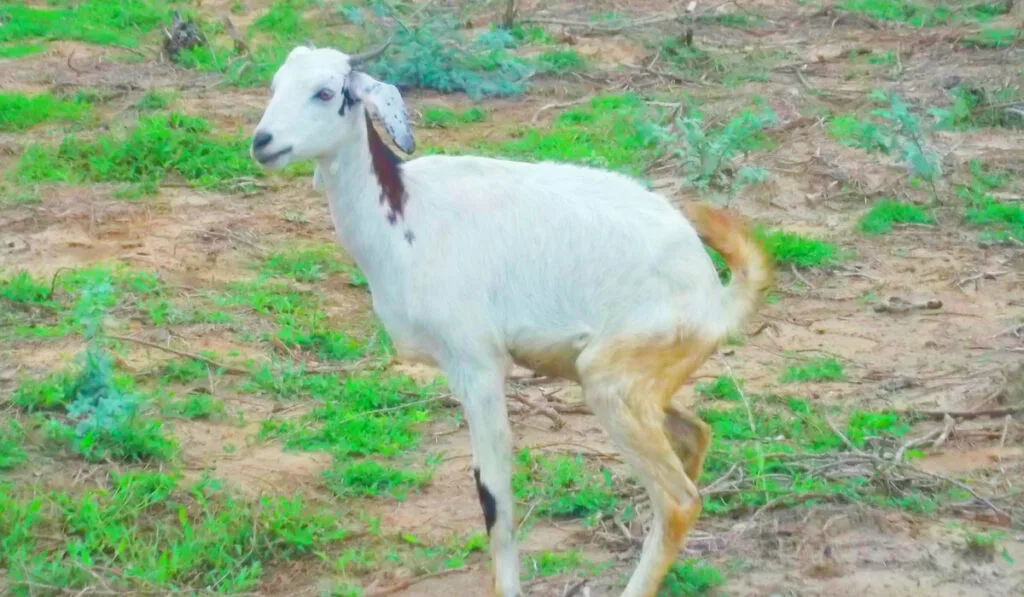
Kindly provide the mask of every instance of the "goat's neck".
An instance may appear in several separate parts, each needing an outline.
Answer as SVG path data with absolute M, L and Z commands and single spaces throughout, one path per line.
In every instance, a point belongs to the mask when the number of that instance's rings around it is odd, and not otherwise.
M 395 215 L 390 209 L 385 197 L 384 185 L 378 177 L 370 147 L 371 137 L 376 137 L 376 132 L 371 130 L 368 120 L 367 125 L 358 127 L 359 139 L 341 148 L 333 155 L 319 162 L 320 176 L 327 194 L 331 216 L 337 234 L 343 246 L 366 276 L 372 287 L 374 281 L 382 279 L 387 272 L 393 271 L 397 254 L 395 240 L 403 238 L 395 228 Z M 372 142 L 382 143 L 378 137 Z

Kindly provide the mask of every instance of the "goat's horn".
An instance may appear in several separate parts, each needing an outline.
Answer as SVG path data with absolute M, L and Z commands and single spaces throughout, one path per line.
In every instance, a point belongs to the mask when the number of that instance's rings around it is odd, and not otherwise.
M 383 53 L 391 44 L 393 40 L 393 35 L 384 44 L 377 48 L 364 53 L 349 56 L 349 65 L 354 68 L 361 65 L 375 58 Z

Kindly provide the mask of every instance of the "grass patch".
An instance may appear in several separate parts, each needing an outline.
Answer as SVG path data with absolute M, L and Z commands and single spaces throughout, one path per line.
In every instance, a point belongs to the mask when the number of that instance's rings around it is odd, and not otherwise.
M 142 471 L 111 475 L 101 488 L 79 491 L 57 490 L 25 490 L 0 482 L 0 536 L 5 537 L 0 552 L 0 566 L 7 568 L 6 585 L 13 595 L 37 595 L 39 585 L 77 591 L 100 582 L 122 592 L 240 593 L 256 590 L 265 568 L 280 562 L 339 550 L 348 534 L 335 513 L 309 508 L 300 497 L 266 496 L 253 500 L 233 496 L 209 478 L 187 486 L 176 475 Z
M 869 459 L 853 462 L 847 445 L 831 427 L 825 417 L 836 421 L 838 413 L 815 409 L 805 400 L 792 397 L 751 396 L 751 416 L 743 405 L 724 407 L 720 404 L 700 409 L 699 414 L 711 427 L 715 438 L 701 480 L 703 485 L 721 479 L 730 489 L 717 495 L 705 495 L 705 512 L 711 515 L 741 515 L 769 504 L 780 508 L 829 502 L 858 503 L 905 510 L 923 514 L 934 514 L 942 505 L 964 499 L 965 491 L 922 474 L 915 474 L 909 464 L 898 463 L 900 484 L 893 484 L 888 472 L 879 469 L 877 462 Z M 905 443 L 912 419 L 894 412 L 855 411 L 850 413 L 844 424 L 835 425 L 856 449 L 891 458 Z M 907 450 L 904 459 L 919 457 L 920 451 Z
M 847 11 L 863 14 L 876 20 L 902 23 L 917 27 L 931 27 L 956 22 L 985 22 L 1005 13 L 1006 9 L 1004 3 L 987 3 L 981 2 L 959 7 L 953 7 L 942 4 L 922 3 L 905 0 L 845 0 L 837 5 Z
M 461 112 L 457 112 L 445 107 L 431 107 L 423 110 L 421 121 L 421 125 L 427 128 L 445 129 L 461 127 L 470 124 L 481 122 L 486 118 L 486 113 L 479 108 L 474 107 Z
M 709 564 L 693 559 L 688 559 L 683 561 L 673 563 L 666 575 L 659 593 L 659 597 L 696 597 L 709 594 L 712 590 L 724 584 L 723 576 L 718 570 Z
M 777 265 L 802 268 L 831 266 L 840 263 L 843 257 L 837 245 L 791 232 L 780 230 L 769 231 L 757 228 L 755 235 Z
M 634 95 L 612 95 L 593 98 L 588 104 L 559 114 L 547 130 L 523 127 L 515 132 L 513 138 L 504 141 L 481 144 L 477 148 L 484 154 L 531 161 L 554 161 L 575 163 L 621 171 L 638 175 L 657 154 L 652 125 L 643 118 L 645 108 L 640 98 Z
M 592 575 L 598 573 L 611 564 L 598 565 L 591 562 L 578 551 L 553 552 L 544 550 L 539 552 L 526 554 L 523 569 L 521 573 L 523 580 L 552 577 L 572 573 L 577 574 Z
M 326 244 L 304 249 L 295 249 L 291 248 L 269 254 L 264 260 L 260 267 L 261 273 L 267 276 L 273 276 L 289 278 L 299 282 L 317 282 L 326 279 L 328 275 L 352 269 L 351 267 L 340 260 L 338 247 Z
M 732 88 L 749 82 L 765 82 L 769 80 L 772 68 L 787 56 L 783 52 L 754 49 L 742 52 L 721 51 L 698 46 L 688 42 L 685 35 L 666 39 L 658 45 L 657 51 L 662 61 L 682 76 L 693 81 L 713 81 Z
M 935 219 L 922 208 L 918 206 L 889 199 L 882 199 L 875 203 L 873 207 L 859 220 L 858 229 L 866 235 L 879 235 L 891 232 L 894 225 L 914 223 L 923 224 L 933 224 Z
M 707 398 L 718 400 L 733 401 L 738 401 L 742 399 L 740 382 L 731 376 L 725 375 L 719 375 L 711 383 L 703 382 L 696 384 L 695 391 L 699 394 Z
M 16 59 L 45 51 L 46 46 L 42 44 L 0 44 L 0 59 Z
M 429 484 L 433 470 L 419 471 L 407 470 L 369 460 L 363 460 L 352 462 L 341 462 L 336 460 L 332 469 L 324 472 L 324 479 L 330 491 L 340 498 L 355 496 L 362 497 L 390 497 L 402 501 L 410 491 L 416 491 Z
M 540 54 L 534 59 L 540 73 L 549 74 L 563 74 L 568 72 L 585 70 L 587 65 L 585 60 L 576 50 L 570 49 L 553 49 L 547 50 Z
M 983 232 L 982 240 L 990 242 L 1006 242 L 1012 239 L 1024 243 L 1024 207 L 1019 204 L 998 201 L 991 194 L 975 190 L 963 192 L 961 196 L 966 196 L 967 201 L 964 213 L 964 219 L 969 225 L 982 228 Z
M 135 107 L 140 110 L 149 111 L 161 110 L 169 107 L 175 98 L 175 94 L 169 91 L 149 90 L 144 93 L 135 104 Z
M 223 190 L 245 190 L 251 188 L 248 181 L 263 174 L 247 153 L 247 141 L 214 135 L 209 124 L 204 120 L 177 114 L 142 116 L 135 128 L 128 133 L 102 135 L 92 140 L 82 140 L 68 135 L 58 147 L 32 145 L 26 149 L 16 167 L 15 174 L 21 182 L 109 182 L 134 183 L 143 186 L 143 194 L 153 193 L 163 180 L 172 174 L 181 176 L 194 187 Z
M 284 420 L 267 419 L 262 422 L 260 438 L 281 438 L 286 448 L 328 452 L 340 458 L 350 456 L 396 456 L 418 445 L 420 437 L 419 425 L 428 420 L 432 412 L 433 389 L 419 387 L 406 377 L 384 377 L 378 374 L 350 376 L 341 381 L 333 374 L 306 374 L 290 368 L 276 369 L 265 367 L 256 371 L 245 390 L 269 393 L 281 399 L 312 398 L 320 404 L 303 417 Z
M 16 93 L 0 93 L 0 131 L 7 132 L 13 132 L 25 130 L 44 122 L 78 122 L 91 116 L 91 108 L 90 104 L 77 98 L 69 100 L 62 99 L 49 94 L 28 95 Z
M 52 0 L 47 8 L 38 8 L 18 3 L 0 3 L 0 22 L 5 23 L 0 29 L 0 42 L 35 40 L 71 40 L 100 45 L 136 47 L 143 36 L 159 30 L 161 26 L 170 20 L 170 11 L 167 3 L 161 0 L 129 0 L 119 3 L 111 3 L 104 0 L 84 0 L 78 3 L 67 0 Z
M 207 394 L 192 394 L 180 400 L 169 400 L 160 405 L 161 415 L 186 419 L 210 419 L 218 417 L 224 414 L 225 406 L 223 402 Z
M 845 379 L 844 369 L 841 363 L 833 358 L 814 358 L 800 364 L 789 366 L 780 377 L 780 381 L 788 383 L 840 381 Z
M 1023 99 L 1020 90 L 1013 87 L 991 90 L 981 87 L 960 85 L 948 91 L 951 102 L 948 106 L 930 108 L 929 113 L 936 121 L 935 128 L 942 130 L 968 130 L 993 127 L 1014 128 L 1021 128 L 1021 119 L 1019 115 L 1014 115 L 1006 110 L 1006 106 Z
M 614 485 L 611 473 L 607 468 L 595 466 L 579 455 L 573 456 L 535 454 L 524 448 L 515 457 L 516 468 L 512 478 L 513 490 L 518 502 L 532 505 L 534 516 L 543 516 L 555 518 L 583 518 L 590 521 L 614 514 L 620 505 L 620 498 Z
M 17 422 L 13 420 L 9 420 L 4 424 L 0 424 L 0 471 L 13 469 L 21 465 L 26 460 L 27 456 L 24 447 L 25 434 L 21 425 Z
M 1021 33 L 1018 29 L 993 27 L 991 28 L 984 28 L 980 32 L 968 35 L 963 39 L 962 43 L 965 47 L 984 48 L 1005 48 L 1013 45 L 1021 39 Z

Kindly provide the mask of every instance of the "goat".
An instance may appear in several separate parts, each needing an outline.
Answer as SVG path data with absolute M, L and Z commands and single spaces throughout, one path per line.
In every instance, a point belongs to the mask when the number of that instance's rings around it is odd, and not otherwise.
M 622 597 L 653 597 L 701 510 L 701 497 L 696 486 L 711 439 L 710 427 L 688 410 L 669 404 L 676 392 L 725 337 L 751 317 L 773 276 L 768 258 L 734 212 L 701 204 L 687 205 L 685 217 L 664 198 L 626 176 L 601 169 L 555 163 L 529 163 L 468 156 L 427 156 L 403 162 L 377 134 L 369 115 L 376 115 L 397 147 L 412 154 L 415 143 L 400 90 L 359 70 L 368 56 L 349 56 L 332 48 L 294 48 L 273 76 L 271 99 L 252 137 L 251 156 L 269 170 L 300 160 L 315 160 L 314 184 L 325 191 L 338 239 L 366 276 L 375 313 L 392 338 L 399 358 L 439 366 L 463 406 L 471 437 L 475 481 L 490 542 L 495 596 L 521 597 L 511 484 L 512 441 L 503 386 L 512 364 L 580 383 L 586 402 L 644 484 L 653 505 L 654 523 Z M 719 251 L 733 272 L 732 284 L 723 286 L 702 241 Z

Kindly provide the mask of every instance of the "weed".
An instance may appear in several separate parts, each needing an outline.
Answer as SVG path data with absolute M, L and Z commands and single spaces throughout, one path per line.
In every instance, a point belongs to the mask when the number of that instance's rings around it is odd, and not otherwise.
M 413 471 L 380 464 L 370 459 L 344 463 L 336 460 L 333 468 L 323 473 L 328 488 L 338 497 L 361 496 L 365 497 L 386 496 L 403 501 L 408 491 L 415 491 L 429 484 L 433 471 Z
M 0 424 L 0 471 L 12 469 L 22 464 L 26 459 L 26 454 L 23 446 L 24 438 L 24 431 L 21 425 L 17 422 L 13 420 L 9 420 L 4 424 Z
M 707 594 L 711 590 L 725 583 L 720 572 L 712 566 L 699 560 L 688 559 L 681 562 L 674 562 L 666 574 L 661 590 L 657 594 L 661 597 L 695 597 Z
M 510 30 L 512 37 L 519 42 L 534 45 L 546 45 L 555 43 L 555 39 L 541 26 L 516 24 Z
M 16 176 L 23 182 L 101 182 L 158 183 L 172 172 L 180 175 L 195 187 L 221 189 L 246 189 L 247 185 L 238 181 L 261 176 L 261 171 L 247 155 L 247 142 L 242 139 L 225 139 L 211 134 L 210 125 L 201 119 L 176 114 L 147 116 L 140 119 L 136 128 L 126 135 L 102 135 L 88 142 L 68 135 L 57 148 L 34 145 L 26 149 L 16 168 Z
M 531 504 L 535 516 L 563 517 L 592 519 L 613 514 L 620 502 L 609 469 L 593 467 L 580 454 L 573 457 L 561 455 L 551 456 L 535 454 L 524 448 L 516 456 L 516 470 L 513 475 L 513 489 L 518 502 Z
M 16 93 L 0 93 L 0 131 L 19 131 L 27 129 L 44 122 L 75 122 L 88 118 L 91 114 L 91 107 L 89 103 L 77 99 L 65 100 L 49 94 L 27 95 Z
M 917 27 L 933 27 L 953 22 L 978 21 L 987 21 L 1005 12 L 1005 5 L 1001 3 L 977 3 L 958 9 L 942 4 L 919 3 L 908 0 L 845 0 L 838 5 L 848 11 L 861 13 L 878 20 L 904 23 Z
M 791 265 L 800 268 L 830 266 L 839 263 L 843 257 L 836 245 L 816 239 L 806 237 L 799 234 L 781 230 L 769 231 L 761 229 L 755 229 L 755 235 L 776 263 L 781 266 Z
M 1020 128 L 1020 119 L 1006 110 L 1006 106 L 1021 99 L 1020 92 L 1014 88 L 1005 88 L 991 92 L 985 88 L 960 85 L 948 91 L 952 101 L 948 107 L 933 107 L 928 111 L 935 120 L 935 128 L 941 130 L 967 130 L 991 127 Z
M 461 112 L 456 112 L 445 107 L 434 107 L 424 109 L 421 120 L 421 125 L 427 128 L 454 128 L 474 123 L 482 122 L 486 116 L 485 112 L 479 108 L 474 107 Z
M 839 361 L 833 358 L 815 358 L 796 365 L 792 365 L 786 368 L 779 380 L 786 383 L 803 382 L 813 382 L 840 381 L 844 379 L 844 368 Z
M 762 181 L 767 178 L 767 172 L 762 169 L 748 166 L 737 170 L 733 168 L 733 160 L 740 154 L 770 147 L 772 143 L 763 130 L 775 123 L 774 113 L 769 109 L 758 111 L 747 110 L 720 126 L 708 126 L 700 112 L 691 109 L 684 118 L 677 119 L 676 126 L 680 132 L 675 134 L 666 129 L 661 129 L 658 134 L 661 144 L 669 148 L 682 163 L 685 184 L 704 190 L 712 187 L 737 189 L 745 184 Z
M 637 174 L 657 155 L 651 124 L 642 118 L 644 107 L 640 98 L 634 95 L 612 95 L 593 98 L 587 106 L 571 109 L 560 114 L 546 131 L 530 128 L 520 129 L 513 138 L 505 141 L 482 144 L 477 147 L 484 154 L 536 161 L 553 161 L 577 163 Z
M 186 358 L 168 360 L 162 367 L 162 375 L 165 380 L 173 382 L 189 382 L 201 379 L 205 379 L 210 373 L 210 365 L 202 360 Z
M 877 235 L 891 232 L 894 224 L 906 224 L 910 223 L 927 224 L 933 224 L 935 219 L 919 206 L 888 199 L 881 199 L 860 219 L 858 226 L 859 230 L 868 235 Z
M 161 415 L 177 417 L 187 419 L 210 419 L 222 415 L 225 409 L 224 403 L 220 400 L 214 398 L 207 394 L 191 394 L 182 400 L 168 400 L 160 406 Z
M 0 281 L 0 297 L 10 302 L 37 306 L 51 305 L 50 297 L 51 293 L 50 287 L 34 279 L 28 272 L 22 271 L 7 279 Z
M 12 403 L 29 412 L 59 410 L 66 407 L 73 397 L 74 377 L 66 372 L 58 372 L 41 379 L 25 379 L 21 381 L 13 393 L 10 399 Z
M 700 382 L 695 387 L 695 391 L 705 397 L 717 400 L 738 401 L 742 399 L 740 383 L 734 377 L 726 375 L 718 375 L 712 383 Z

